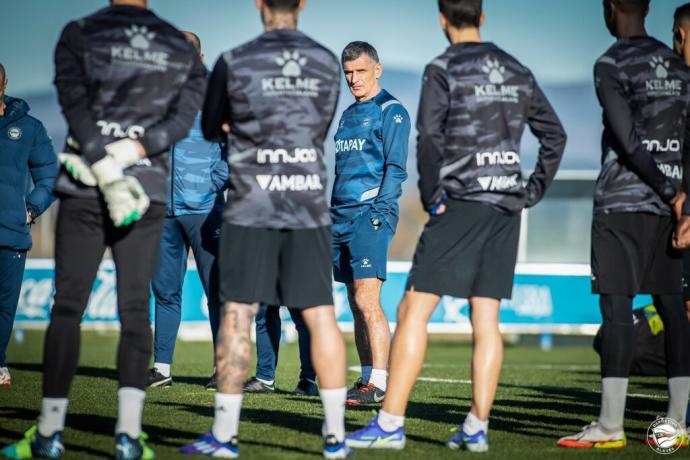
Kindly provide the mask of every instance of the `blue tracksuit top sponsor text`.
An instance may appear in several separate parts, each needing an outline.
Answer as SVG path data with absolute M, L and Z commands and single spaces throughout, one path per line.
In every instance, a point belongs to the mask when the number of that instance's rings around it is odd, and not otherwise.
M 335 137 L 336 163 L 335 177 L 331 202 L 331 214 L 334 224 L 349 221 L 370 210 L 373 217 L 386 221 L 393 231 L 396 227 L 399 213 L 398 200 L 402 192 L 402 184 L 407 177 L 406 168 L 410 122 L 409 116 L 403 105 L 386 91 L 382 89 L 373 99 L 364 102 L 352 104 L 342 115 Z
M 220 210 L 224 209 L 224 198 L 221 192 L 227 187 L 229 173 L 225 150 L 220 144 L 206 141 L 201 130 L 200 121 L 202 114 L 198 114 L 186 138 L 173 145 L 170 154 L 171 170 L 168 186 L 168 196 L 167 215 L 172 216 L 208 213 L 215 209 Z

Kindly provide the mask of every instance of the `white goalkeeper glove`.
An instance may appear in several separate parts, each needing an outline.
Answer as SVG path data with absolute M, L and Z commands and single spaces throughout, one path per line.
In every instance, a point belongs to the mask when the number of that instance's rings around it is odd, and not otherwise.
M 123 139 L 105 145 L 106 154 L 116 160 L 121 169 L 125 169 L 134 164 L 141 158 L 138 142 L 130 139 Z M 58 156 L 60 162 L 74 179 L 88 186 L 94 186 L 98 185 L 97 181 L 87 163 L 79 155 L 71 153 L 60 153 Z M 78 150 L 79 146 L 78 142 L 70 136 L 67 139 L 67 144 Z
M 127 138 L 125 138 L 106 145 L 105 146 L 106 153 L 114 159 L 115 159 L 122 169 L 125 169 L 133 165 L 142 158 L 139 149 L 141 144 L 137 141 Z
M 58 158 L 61 165 L 64 166 L 68 173 L 76 180 L 87 186 L 93 187 L 97 185 L 97 181 L 90 168 L 79 155 L 71 153 L 59 153 Z
M 106 202 L 111 219 L 116 227 L 126 226 L 142 218 L 149 206 L 150 201 L 139 181 L 134 177 L 123 175 L 122 167 L 114 157 L 108 155 L 92 165 L 91 169 Z

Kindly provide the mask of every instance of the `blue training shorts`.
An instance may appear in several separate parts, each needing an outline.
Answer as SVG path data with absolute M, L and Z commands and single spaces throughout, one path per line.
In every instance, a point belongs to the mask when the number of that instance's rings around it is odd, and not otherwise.
M 370 211 L 367 210 L 353 220 L 339 223 L 334 223 L 332 228 L 333 234 L 333 270 L 335 282 L 352 283 L 354 279 L 377 278 L 385 281 L 387 273 L 386 268 L 389 245 L 395 233 L 385 220 L 378 229 L 372 225 Z

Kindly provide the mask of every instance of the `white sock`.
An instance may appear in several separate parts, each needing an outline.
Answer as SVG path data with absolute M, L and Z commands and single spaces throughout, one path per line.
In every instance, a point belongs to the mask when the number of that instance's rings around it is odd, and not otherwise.
M 215 438 L 222 443 L 226 443 L 230 441 L 233 436 L 238 436 L 239 420 L 242 402 L 242 394 L 231 394 L 215 393 L 215 414 L 212 432 Z
M 170 377 L 171 373 L 171 364 L 165 363 L 160 363 L 156 362 L 155 364 L 154 362 L 154 368 L 165 377 Z
M 361 366 L 361 380 L 363 384 L 367 384 L 368 383 L 372 373 L 372 366 Z
M 118 418 L 115 430 L 115 434 L 124 433 L 133 438 L 138 439 L 141 434 L 141 424 L 145 395 L 145 391 L 131 387 L 123 387 L 118 390 Z
M 470 412 L 469 412 L 462 426 L 462 430 L 469 435 L 473 435 L 481 431 L 488 435 L 488 419 L 485 421 L 480 420 L 480 419 Z
M 612 433 L 623 430 L 627 391 L 629 381 L 627 378 L 611 377 L 602 378 L 601 408 L 598 423 L 605 432 Z
M 404 427 L 405 416 L 399 416 L 388 413 L 384 410 L 380 410 L 378 414 L 378 424 L 380 428 L 387 432 L 393 432 L 400 428 Z
M 265 384 L 270 386 L 274 384 L 275 380 L 268 380 L 262 379 L 257 377 L 257 380 Z
M 386 391 L 387 387 L 387 378 L 388 374 L 385 369 L 372 369 L 370 378 L 369 379 L 369 383 L 371 383 L 382 391 Z
M 51 436 L 56 432 L 64 430 L 65 420 L 68 403 L 68 398 L 42 398 L 41 413 L 38 423 L 38 430 L 41 435 L 45 437 Z
M 324 429 L 326 434 L 335 436 L 340 443 L 345 439 L 344 413 L 345 415 L 345 403 L 347 392 L 347 387 L 333 389 L 320 389 L 320 395 L 324 410 Z
M 688 397 L 690 390 L 690 377 L 673 377 L 668 379 L 668 387 L 669 399 L 668 404 L 667 417 L 676 420 L 683 426 L 686 422 L 688 402 Z

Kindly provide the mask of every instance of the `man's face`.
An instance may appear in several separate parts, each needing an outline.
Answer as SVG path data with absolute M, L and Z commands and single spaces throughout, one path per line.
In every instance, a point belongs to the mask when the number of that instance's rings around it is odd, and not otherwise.
M 5 76 L 0 70 L 0 103 L 1 105 L 1 101 L 5 94 L 5 92 L 7 85 L 7 81 Z
M 381 76 L 382 70 L 381 64 L 374 62 L 365 52 L 354 60 L 346 61 L 343 65 L 344 74 L 350 90 L 353 95 L 357 100 L 369 98 L 374 96 L 372 93 L 377 84 L 377 80 Z
M 603 0 L 604 17 L 607 28 L 613 37 L 617 37 L 617 34 L 615 26 L 615 10 L 612 4 L 612 0 Z

